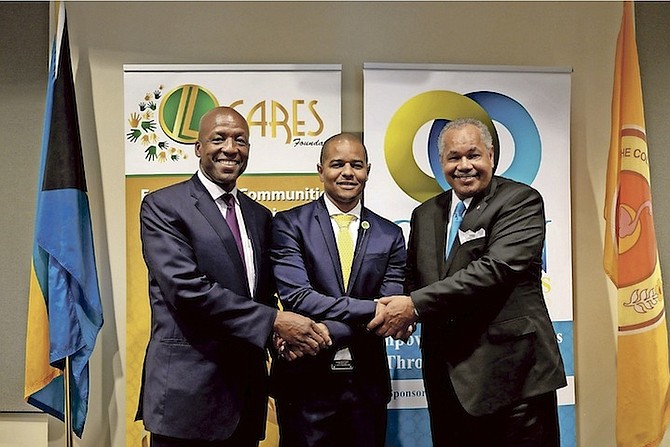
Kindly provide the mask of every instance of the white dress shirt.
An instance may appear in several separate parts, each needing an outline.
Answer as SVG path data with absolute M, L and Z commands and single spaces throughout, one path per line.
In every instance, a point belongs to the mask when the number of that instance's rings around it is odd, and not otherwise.
M 346 214 L 353 215 L 355 218 L 350 224 L 348 228 L 351 234 L 354 247 L 356 247 L 358 234 L 358 230 L 360 226 L 360 218 L 362 207 L 360 200 L 358 203 L 353 209 L 346 213 L 343 213 L 332 201 L 327 194 L 324 194 L 324 201 L 330 217 L 331 224 L 337 242 L 339 227 L 333 216 L 340 214 Z
M 219 209 L 225 220 L 226 209 L 226 205 L 222 197 L 225 194 L 229 193 L 233 196 L 236 206 L 234 207 L 240 232 L 241 239 L 243 247 L 247 278 L 251 294 L 255 294 L 256 285 L 256 281 L 253 246 L 247 232 L 244 217 L 242 214 L 239 200 L 237 196 L 238 191 L 235 186 L 230 192 L 226 191 L 218 185 L 206 177 L 199 169 L 197 175 L 219 208 Z
M 452 225 L 452 221 L 453 221 L 452 217 L 455 209 L 458 203 L 458 202 L 462 200 L 458 198 L 452 188 L 451 206 L 449 212 L 449 219 L 447 228 L 446 232 L 447 236 L 450 232 Z M 463 216 L 466 213 L 472 200 L 472 196 L 463 200 L 464 206 L 465 208 L 463 212 Z

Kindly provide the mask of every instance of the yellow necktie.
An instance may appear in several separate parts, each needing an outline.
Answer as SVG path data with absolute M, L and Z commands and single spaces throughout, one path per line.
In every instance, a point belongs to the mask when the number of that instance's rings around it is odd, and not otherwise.
M 354 253 L 354 243 L 349 228 L 350 223 L 357 217 L 349 214 L 339 214 L 333 216 L 339 228 L 337 239 L 337 245 L 339 254 L 345 289 L 347 288 L 349 280 Z

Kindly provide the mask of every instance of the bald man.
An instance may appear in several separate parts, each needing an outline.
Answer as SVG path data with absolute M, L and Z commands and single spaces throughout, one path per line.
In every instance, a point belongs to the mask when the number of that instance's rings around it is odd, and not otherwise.
M 238 112 L 229 107 L 218 107 L 205 114 L 201 120 L 195 153 L 199 160 L 199 171 L 187 181 L 153 192 L 145 197 L 140 211 L 142 248 L 149 275 L 149 293 L 152 316 L 150 339 L 146 355 L 138 416 L 152 435 L 152 447 L 255 447 L 264 436 L 267 401 L 266 345 L 274 332 L 294 345 L 296 356 L 313 355 L 330 343 L 329 335 L 310 319 L 290 312 L 277 312 L 274 298 L 275 286 L 270 269 L 269 251 L 271 218 L 270 211 L 238 191 L 235 183 L 246 168 L 250 148 L 248 124 Z

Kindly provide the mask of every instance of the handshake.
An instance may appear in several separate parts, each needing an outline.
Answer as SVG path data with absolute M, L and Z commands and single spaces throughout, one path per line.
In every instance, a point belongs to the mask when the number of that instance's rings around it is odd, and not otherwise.
M 273 345 L 281 357 L 290 361 L 294 360 L 305 355 L 305 354 L 315 356 L 319 351 L 332 345 L 332 341 L 328 329 L 325 324 L 315 322 L 310 318 L 288 311 L 279 311 L 275 319 L 273 327 Z
M 319 351 L 333 345 L 327 326 L 323 323 L 318 323 L 306 317 L 290 312 L 278 312 L 274 325 L 273 345 L 281 357 L 290 361 L 294 360 L 305 355 L 316 355 Z M 407 340 L 414 330 L 418 318 L 412 301 L 409 296 L 389 296 L 378 299 L 374 318 L 367 324 L 367 329 L 383 337 L 392 337 L 396 339 Z
M 415 324 L 418 318 L 413 302 L 409 296 L 389 296 L 378 299 L 375 316 L 367 326 L 367 330 L 374 331 L 378 335 L 384 337 L 391 337 L 406 341 L 415 329 Z

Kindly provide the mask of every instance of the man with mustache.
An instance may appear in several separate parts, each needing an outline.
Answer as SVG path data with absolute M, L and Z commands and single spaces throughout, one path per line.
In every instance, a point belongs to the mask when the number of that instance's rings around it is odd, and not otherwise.
M 417 320 L 422 322 L 423 369 L 434 445 L 464 447 L 559 447 L 556 390 L 566 385 L 564 369 L 550 318 L 544 300 L 541 284 L 545 221 L 543 201 L 539 193 L 529 186 L 493 175 L 494 157 L 492 138 L 487 126 L 475 119 L 457 119 L 446 124 L 438 139 L 441 166 L 451 189 L 423 203 L 413 211 L 408 250 L 405 296 L 382 298 L 383 310 L 367 327 L 381 335 L 398 337 Z

